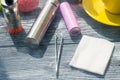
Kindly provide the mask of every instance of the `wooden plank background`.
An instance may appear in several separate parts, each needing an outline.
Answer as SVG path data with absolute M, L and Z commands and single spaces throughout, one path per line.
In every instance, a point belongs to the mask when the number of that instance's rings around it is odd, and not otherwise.
M 120 27 L 114 27 L 105 25 L 97 22 L 87 15 L 82 7 L 79 6 L 76 0 L 68 0 L 68 1 L 71 5 L 75 15 L 81 28 L 81 34 L 83 35 L 87 35 L 108 40 L 114 43 L 115 43 L 115 48 L 112 56 L 106 71 L 105 75 L 103 76 L 98 75 L 81 70 L 76 69 L 69 66 L 69 64 L 73 56 L 77 46 L 81 38 L 81 36 L 75 37 L 70 37 L 67 30 L 64 22 L 59 10 L 58 10 L 55 18 L 49 27 L 43 39 L 40 44 L 39 48 L 37 49 L 31 49 L 26 46 L 25 45 L 23 41 L 36 18 L 42 9 L 46 1 L 47 0 L 40 0 L 40 4 L 36 10 L 30 13 L 20 13 L 21 17 L 22 24 L 24 29 L 24 31 L 18 35 L 9 35 L 6 30 L 6 24 L 4 20 L 2 12 L 0 12 L 0 80 L 54 80 L 56 79 L 55 74 L 55 44 L 54 46 L 55 38 L 55 34 L 58 34 L 63 33 L 64 35 L 64 42 L 61 59 L 59 76 L 59 80 L 120 80 Z

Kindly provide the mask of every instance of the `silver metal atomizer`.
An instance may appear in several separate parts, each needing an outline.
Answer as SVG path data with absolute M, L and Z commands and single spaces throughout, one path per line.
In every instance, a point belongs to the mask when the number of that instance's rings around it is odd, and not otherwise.
M 25 42 L 29 47 L 33 48 L 37 48 L 38 47 L 40 42 L 45 34 L 45 33 L 47 30 L 55 15 L 57 8 L 58 10 L 59 5 L 59 1 L 57 0 L 48 0 L 44 7 L 35 21 L 32 26 L 25 40 Z
M 7 24 L 7 29 L 10 34 L 16 34 L 22 31 L 23 28 L 22 27 L 19 13 L 17 4 L 17 0 L 1 0 L 1 5 L 2 3 L 4 17 Z

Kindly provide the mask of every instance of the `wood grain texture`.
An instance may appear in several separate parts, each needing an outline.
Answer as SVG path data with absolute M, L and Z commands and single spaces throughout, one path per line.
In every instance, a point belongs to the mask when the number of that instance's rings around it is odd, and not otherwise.
M 120 80 L 120 27 L 113 27 L 105 25 L 102 24 L 97 22 L 87 15 L 82 8 L 78 5 L 76 0 L 68 0 L 68 1 L 71 5 L 75 15 L 81 28 L 81 34 L 83 35 L 87 35 L 108 40 L 114 43 L 115 43 L 115 48 L 107 69 L 105 75 L 103 76 L 98 75 L 94 74 L 81 70 L 76 69 L 69 66 L 69 64 L 73 56 L 77 46 L 81 38 L 81 36 L 75 37 L 70 37 L 67 30 L 64 22 L 59 10 L 58 10 L 55 18 L 51 24 L 40 44 L 39 48 L 34 50 L 27 47 L 25 45 L 23 41 L 36 18 L 42 9 L 46 1 L 47 0 L 40 0 L 40 4 L 36 10 L 30 13 L 20 13 L 23 27 L 24 31 L 18 35 L 13 36 L 8 34 L 6 30 L 6 24 L 3 17 L 2 12 L 0 12 L 0 80 L 56 80 L 55 73 L 55 48 L 54 44 L 55 40 L 55 34 L 63 33 L 64 35 L 64 42 L 60 66 L 59 80 Z

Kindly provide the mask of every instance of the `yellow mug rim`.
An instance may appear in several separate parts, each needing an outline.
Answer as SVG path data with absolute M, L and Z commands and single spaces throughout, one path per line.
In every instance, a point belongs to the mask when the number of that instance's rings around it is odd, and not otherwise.
M 115 14 L 112 14 L 106 10 L 104 4 L 102 0 L 83 0 L 82 3 L 84 9 L 87 14 L 94 19 L 99 22 L 107 25 L 116 26 L 120 26 L 120 15 L 116 14 L 118 15 Z

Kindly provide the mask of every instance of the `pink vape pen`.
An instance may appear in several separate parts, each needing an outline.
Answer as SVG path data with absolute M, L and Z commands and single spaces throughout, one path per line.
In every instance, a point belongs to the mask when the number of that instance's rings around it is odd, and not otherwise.
M 71 36 L 76 36 L 80 34 L 80 28 L 76 19 L 74 15 L 71 7 L 68 2 L 64 2 L 60 4 L 60 11 L 63 17 L 68 30 Z

